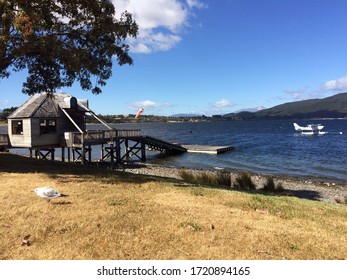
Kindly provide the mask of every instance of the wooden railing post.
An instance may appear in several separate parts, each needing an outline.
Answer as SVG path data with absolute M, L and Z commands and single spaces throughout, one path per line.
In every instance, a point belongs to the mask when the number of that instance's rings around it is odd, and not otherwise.
M 85 140 L 84 142 L 85 138 L 84 140 L 85 136 L 85 132 L 82 132 L 81 135 L 81 143 L 82 147 L 81 154 L 81 164 L 85 164 L 85 142 L 84 144 Z

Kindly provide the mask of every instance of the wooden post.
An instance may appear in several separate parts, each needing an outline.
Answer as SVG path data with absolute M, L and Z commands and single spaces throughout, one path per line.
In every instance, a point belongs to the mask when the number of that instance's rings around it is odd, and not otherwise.
M 37 159 L 41 159 L 41 154 L 40 149 L 35 149 L 35 158 Z
M 111 152 L 110 150 L 111 155 L 110 153 L 111 159 L 111 163 L 114 163 L 114 144 L 113 141 L 110 145 L 110 148 Z
M 63 147 L 65 146 L 61 147 L 61 154 L 62 162 L 65 162 L 65 147 Z
M 84 136 L 84 132 L 82 132 L 81 137 L 82 150 L 81 151 L 81 163 L 82 165 L 85 164 L 85 151 Z
M 54 162 L 55 158 L 55 148 L 52 148 L 50 152 L 51 152 L 51 160 L 53 160 Z
M 121 163 L 121 146 L 119 137 L 117 137 L 116 140 L 116 161 L 117 163 Z
M 89 143 L 88 148 L 88 159 L 90 164 L 92 161 L 91 157 L 91 153 L 92 149 L 91 150 L 91 146 Z
M 129 140 L 127 139 L 125 139 L 125 157 L 128 162 L 129 160 Z
M 71 160 L 70 153 L 70 149 L 71 151 L 70 147 L 67 148 L 68 156 L 68 162 L 72 161 Z
M 145 143 L 143 138 L 141 138 L 141 161 L 144 162 L 146 161 L 146 154 L 145 147 Z

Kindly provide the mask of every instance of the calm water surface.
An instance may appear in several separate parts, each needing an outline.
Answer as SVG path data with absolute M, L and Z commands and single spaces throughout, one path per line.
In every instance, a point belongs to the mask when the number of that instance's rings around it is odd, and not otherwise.
M 226 168 L 249 171 L 263 174 L 284 175 L 295 177 L 302 177 L 347 183 L 347 120 L 320 120 L 315 122 L 325 125 L 324 131 L 343 132 L 342 135 L 329 134 L 321 136 L 304 136 L 294 132 L 293 121 L 303 126 L 314 121 L 306 121 L 300 120 L 294 121 L 282 120 L 280 121 L 232 121 L 189 123 L 154 123 L 132 124 L 115 124 L 114 128 L 141 129 L 143 135 L 149 135 L 167 141 L 188 144 L 228 146 L 235 146 L 236 150 L 218 155 L 187 153 L 178 156 L 162 157 L 159 153 L 149 152 L 148 157 L 150 163 L 159 164 L 170 166 L 199 168 L 203 169 Z M 99 149 L 95 149 L 96 157 L 100 154 Z
M 217 168 L 227 168 L 250 171 L 265 174 L 288 175 L 296 177 L 306 177 L 347 183 L 347 120 L 321 120 L 317 121 L 325 126 L 324 131 L 337 132 L 343 131 L 343 135 L 330 134 L 319 136 L 304 136 L 295 132 L 293 125 L 293 121 L 284 120 L 280 121 L 235 121 L 191 123 L 175 123 L 137 124 L 129 125 L 133 128 L 141 128 L 143 133 L 169 141 L 185 144 L 216 145 L 236 146 L 236 150 L 218 155 L 212 155 L 189 153 L 177 156 L 161 158 L 152 158 L 151 162 L 159 164 L 207 169 Z M 298 124 L 303 126 L 313 121 L 295 120 Z M 117 124 L 117 128 L 130 127 Z

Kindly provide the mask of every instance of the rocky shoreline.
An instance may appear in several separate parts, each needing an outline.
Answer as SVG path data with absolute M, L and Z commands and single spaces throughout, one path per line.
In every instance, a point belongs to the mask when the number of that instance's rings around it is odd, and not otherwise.
M 342 184 L 318 181 L 293 178 L 286 178 L 277 176 L 273 176 L 275 183 L 282 183 L 286 193 L 293 196 L 306 199 L 336 203 L 344 203 L 347 196 L 347 185 Z M 181 179 L 180 175 L 180 171 L 184 170 L 188 170 L 195 173 L 204 172 L 216 172 L 218 171 L 209 170 L 211 171 L 187 168 L 170 167 L 145 163 L 138 164 L 124 165 L 116 169 L 119 171 L 130 172 L 130 173 L 148 175 L 168 178 Z M 259 189 L 266 183 L 267 176 L 256 174 L 251 174 L 252 179 Z M 230 171 L 231 176 L 233 181 L 239 173 L 236 171 Z

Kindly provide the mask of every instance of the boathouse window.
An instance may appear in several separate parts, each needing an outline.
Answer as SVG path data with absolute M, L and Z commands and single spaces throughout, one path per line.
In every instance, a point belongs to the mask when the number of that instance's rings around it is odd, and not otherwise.
M 13 120 L 12 123 L 12 134 L 15 135 L 22 135 L 23 133 L 23 121 L 21 120 Z
M 56 133 L 56 120 L 52 119 L 41 119 L 40 122 L 40 134 L 43 134 Z

